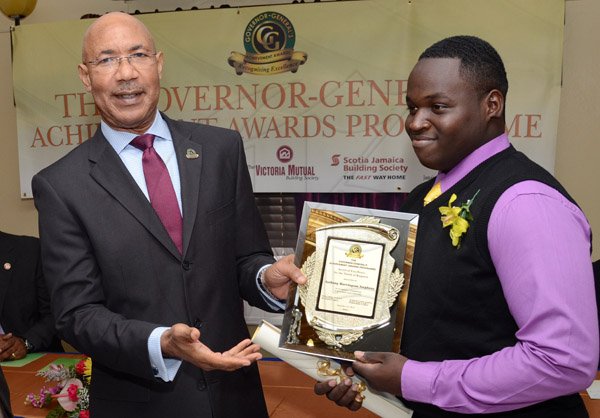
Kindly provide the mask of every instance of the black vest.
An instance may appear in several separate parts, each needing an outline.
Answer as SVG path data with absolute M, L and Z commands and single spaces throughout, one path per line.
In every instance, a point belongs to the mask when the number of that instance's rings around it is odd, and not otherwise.
M 452 359 L 468 359 L 484 356 L 514 345 L 517 341 L 515 334 L 518 328 L 508 308 L 487 244 L 487 228 L 490 216 L 496 202 L 502 193 L 511 186 L 525 180 L 535 180 L 546 184 L 558 191 L 571 201 L 573 200 L 553 176 L 511 146 L 480 164 L 456 184 L 427 206 L 423 207 L 423 198 L 433 185 L 435 178 L 416 187 L 409 196 L 401 211 L 420 214 L 409 294 L 401 345 L 401 353 L 410 359 L 421 361 L 440 361 Z M 586 417 L 585 408 L 578 393 L 544 402 L 516 411 L 482 415 L 488 417 L 532 417 L 548 418 Z M 450 227 L 442 228 L 439 207 L 448 205 L 452 193 L 458 195 L 452 206 L 460 206 L 478 193 L 470 209 L 473 219 L 458 248 L 453 246 L 449 234 Z M 413 409 L 418 417 L 452 417 L 463 415 L 444 411 L 432 405 L 404 401 Z

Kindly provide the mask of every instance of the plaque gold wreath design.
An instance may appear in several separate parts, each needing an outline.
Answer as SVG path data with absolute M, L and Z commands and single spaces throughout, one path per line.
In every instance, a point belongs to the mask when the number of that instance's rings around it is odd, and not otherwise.
M 359 340 L 367 331 L 384 326 L 391 321 L 390 309 L 396 300 L 404 285 L 404 276 L 396 266 L 394 258 L 390 254 L 398 242 L 399 234 L 396 228 L 380 223 L 379 219 L 372 217 L 364 217 L 352 222 L 346 222 L 320 227 L 315 232 L 315 251 L 309 255 L 302 266 L 302 270 L 308 280 L 305 284 L 298 286 L 298 293 L 304 308 L 308 324 L 313 328 L 320 339 L 329 346 L 339 348 Z

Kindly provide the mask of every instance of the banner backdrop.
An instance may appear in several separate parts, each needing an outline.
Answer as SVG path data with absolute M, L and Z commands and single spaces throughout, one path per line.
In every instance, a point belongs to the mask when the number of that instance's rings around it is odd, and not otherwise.
M 367 0 L 220 9 L 139 15 L 155 36 L 158 49 L 164 52 L 165 60 L 159 109 L 173 118 L 237 129 L 243 137 L 255 192 L 406 192 L 435 173 L 421 167 L 404 132 L 407 109 L 405 104 L 406 80 L 421 51 L 446 35 L 465 34 L 480 36 L 495 46 L 505 61 L 510 83 L 507 110 L 507 128 L 513 144 L 552 172 L 553 168 L 560 93 L 564 0 Z M 90 20 L 16 26 L 13 39 L 14 55 L 14 89 L 16 101 L 22 197 L 31 197 L 30 177 L 93 135 L 100 120 L 91 95 L 85 91 L 77 76 L 76 66 L 81 60 L 81 40 Z

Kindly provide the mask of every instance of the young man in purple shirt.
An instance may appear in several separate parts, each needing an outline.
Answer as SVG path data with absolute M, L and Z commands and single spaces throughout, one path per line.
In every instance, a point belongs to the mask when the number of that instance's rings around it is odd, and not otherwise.
M 503 63 L 493 46 L 473 36 L 454 36 L 434 44 L 422 54 L 409 77 L 407 89 L 408 118 L 405 125 L 416 154 L 423 166 L 440 171 L 436 178 L 413 189 L 403 210 L 420 214 L 410 292 L 400 354 L 359 352 L 348 374 L 359 373 L 375 389 L 398 395 L 414 412 L 413 418 L 448 417 L 475 414 L 498 417 L 555 418 L 588 416 L 578 392 L 590 385 L 597 371 L 599 346 L 598 323 L 591 259 L 591 231 L 584 214 L 560 184 L 550 174 L 512 147 L 505 132 L 505 99 L 509 87 Z M 338 384 L 333 381 L 316 383 L 315 392 L 355 411 L 363 402 L 349 378 Z M 470 216 L 454 217 L 462 205 L 467 205 Z M 438 188 L 438 197 L 428 192 Z

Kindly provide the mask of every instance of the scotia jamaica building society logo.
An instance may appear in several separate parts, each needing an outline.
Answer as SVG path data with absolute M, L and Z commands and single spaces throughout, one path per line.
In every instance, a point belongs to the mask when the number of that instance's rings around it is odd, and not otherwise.
M 307 53 L 293 50 L 296 38 L 294 27 L 288 18 L 278 12 L 268 11 L 259 14 L 250 20 L 244 32 L 243 38 L 246 54 L 238 52 L 231 52 L 227 62 L 235 69 L 237 76 L 246 73 L 256 75 L 272 75 L 290 71 L 294 73 L 298 70 L 299 66 L 305 63 L 307 59 Z

